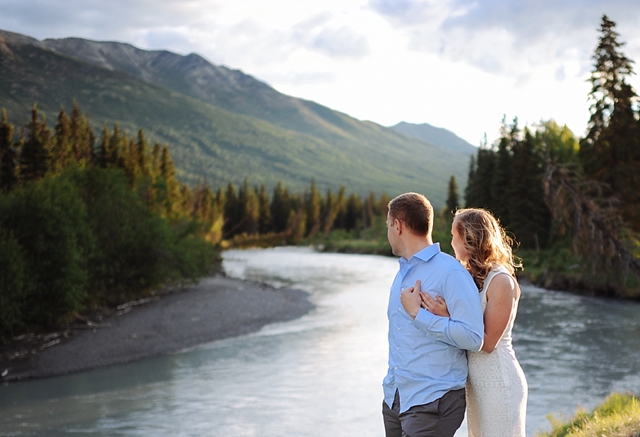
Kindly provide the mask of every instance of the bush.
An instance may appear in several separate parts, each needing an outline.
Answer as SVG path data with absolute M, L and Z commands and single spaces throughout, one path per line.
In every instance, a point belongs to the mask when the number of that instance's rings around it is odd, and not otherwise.
M 4 230 L 0 230 L 0 339 L 8 337 L 15 334 L 24 327 L 23 320 L 25 308 L 25 298 L 29 295 L 32 284 L 27 275 L 27 266 L 24 253 L 18 241 L 12 233 Z
M 31 286 L 22 289 L 25 308 L 24 321 L 27 325 L 52 326 L 68 318 L 75 311 L 81 308 L 86 297 L 87 271 L 87 262 L 93 247 L 93 237 L 89 228 L 86 210 L 77 190 L 68 180 L 46 177 L 0 198 L 0 226 L 13 235 L 24 253 L 24 269 L 26 276 L 31 279 Z M 9 239 L 4 244 L 11 244 Z

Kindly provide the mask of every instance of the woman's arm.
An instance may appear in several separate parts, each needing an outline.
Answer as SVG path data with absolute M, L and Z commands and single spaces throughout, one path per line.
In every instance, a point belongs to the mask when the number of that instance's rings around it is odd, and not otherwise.
M 490 353 L 494 350 L 506 330 L 514 305 L 514 300 L 518 298 L 520 294 L 520 290 L 514 278 L 506 274 L 498 274 L 491 282 L 487 291 L 487 305 L 484 315 L 484 342 L 481 350 Z M 450 317 L 446 303 L 441 296 L 437 296 L 435 300 L 428 294 L 421 291 L 421 306 L 435 315 L 446 317 Z
M 484 315 L 484 321 L 485 331 L 484 342 L 481 350 L 491 354 L 504 334 L 514 308 L 514 301 L 519 297 L 520 291 L 518 285 L 513 277 L 507 274 L 498 274 L 492 280 L 487 291 L 487 304 Z

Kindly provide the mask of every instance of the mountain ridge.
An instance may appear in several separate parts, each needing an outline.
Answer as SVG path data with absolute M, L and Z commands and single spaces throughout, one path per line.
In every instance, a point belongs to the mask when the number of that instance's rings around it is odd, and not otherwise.
M 393 194 L 411 190 L 424 192 L 437 204 L 443 202 L 448 179 L 452 173 L 464 185 L 468 160 L 466 155 L 414 139 L 372 122 L 362 121 L 313 102 L 284 95 L 260 81 L 239 71 L 215 66 L 197 54 L 184 56 L 161 50 L 149 52 L 124 43 L 102 43 L 74 38 L 42 41 L 0 30 L 0 37 L 9 52 L 0 49 L 0 106 L 7 108 L 12 122 L 24 123 L 34 102 L 49 119 L 54 119 L 61 106 L 69 109 L 75 100 L 96 128 L 117 123 L 131 134 L 143 128 L 147 137 L 168 143 L 180 177 L 191 183 L 206 180 L 212 184 L 241 183 L 245 177 L 252 183 L 273 186 L 280 180 L 296 191 L 306 189 L 310 180 L 315 180 L 319 188 L 335 188 L 344 184 L 348 191 L 363 193 L 371 191 Z M 114 51 L 134 53 L 133 60 L 128 64 L 113 54 Z M 211 78 L 218 72 L 223 77 L 217 82 Z M 194 86 L 196 76 L 204 85 Z M 88 51 L 78 56 L 79 46 Z M 172 63 L 173 69 L 163 67 Z

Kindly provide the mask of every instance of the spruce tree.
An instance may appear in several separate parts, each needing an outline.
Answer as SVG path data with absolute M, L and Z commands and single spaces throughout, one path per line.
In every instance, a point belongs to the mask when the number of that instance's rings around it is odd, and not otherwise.
M 592 104 L 587 137 L 580 143 L 580 156 L 586 176 L 608 185 L 610 192 L 604 194 L 615 195 L 621 202 L 621 210 L 623 217 L 636 231 L 640 231 L 640 194 L 637 188 L 640 182 L 640 131 L 636 110 L 638 96 L 628 82 L 628 78 L 634 74 L 632 66 L 633 62 L 620 52 L 623 43 L 618 40 L 619 35 L 615 30 L 616 24 L 604 15 L 601 22 L 599 42 L 593 57 L 594 65 L 590 80 L 592 86 L 589 95 Z
M 528 129 L 525 129 L 524 139 L 513 144 L 513 159 L 512 178 L 504 200 L 508 207 L 509 224 L 508 230 L 516 236 L 517 241 L 521 243 L 523 248 L 539 249 L 547 246 L 550 224 L 550 213 L 546 204 L 542 182 L 543 168 L 542 162 L 533 136 Z
M 71 146 L 70 142 L 71 132 L 70 120 L 65 111 L 61 108 L 55 128 L 55 133 L 51 155 L 51 170 L 58 173 L 65 167 L 69 160 L 73 158 L 71 155 Z
M 315 231 L 319 229 L 318 225 L 320 221 L 321 204 L 321 200 L 320 195 L 317 189 L 315 180 L 312 179 L 309 193 L 306 197 L 306 228 L 308 232 Z
M 31 181 L 39 179 L 45 175 L 49 168 L 51 145 L 51 133 L 46 124 L 45 120 L 40 121 L 37 106 L 33 106 L 31 120 L 27 127 L 27 137 L 21 149 L 19 160 L 19 165 L 20 179 L 23 184 Z
M 446 208 L 445 217 L 449 219 L 452 218 L 452 214 L 459 208 L 458 187 L 455 177 L 452 175 L 449 181 L 448 187 L 448 191 L 446 203 Z
M 277 233 L 285 231 L 291 210 L 290 198 L 288 190 L 283 185 L 281 181 L 279 181 L 274 188 L 270 208 L 270 212 L 272 223 L 272 230 Z
M 470 207 L 473 205 L 477 204 L 476 187 L 476 174 L 477 170 L 476 165 L 476 159 L 473 154 L 470 159 L 469 168 L 468 172 L 467 185 L 465 188 L 465 206 Z
M 3 108 L 0 123 L 0 192 L 9 192 L 18 184 L 17 163 L 17 155 L 16 144 L 13 139 L 14 126 L 8 122 L 7 113 Z
M 261 184 L 258 199 L 259 206 L 258 233 L 263 234 L 268 233 L 271 229 L 271 214 L 269 197 L 267 191 L 265 184 Z

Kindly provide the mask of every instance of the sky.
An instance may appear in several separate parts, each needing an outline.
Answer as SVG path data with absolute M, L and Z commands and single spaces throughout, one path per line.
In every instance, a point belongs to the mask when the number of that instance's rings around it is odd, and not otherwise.
M 388 127 L 402 121 L 446 128 L 476 146 L 486 137 L 490 144 L 498 138 L 501 121 L 517 118 L 521 127 L 552 119 L 570 128 L 578 138 L 584 135 L 589 116 L 589 77 L 603 13 L 616 23 L 620 41 L 626 44 L 620 49 L 629 59 L 640 63 L 640 0 L 629 0 L 199 0 L 0 0 L 0 28 L 39 39 L 77 37 L 100 41 L 121 41 L 149 51 L 161 49 L 181 54 L 197 53 L 214 64 L 240 70 L 266 83 L 285 94 L 311 100 L 361 120 L 369 120 Z M 638 75 L 629 80 L 637 91 L 640 87 Z

